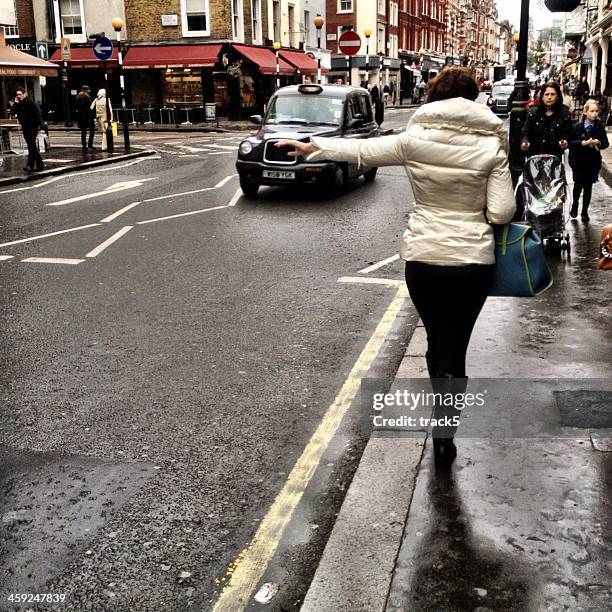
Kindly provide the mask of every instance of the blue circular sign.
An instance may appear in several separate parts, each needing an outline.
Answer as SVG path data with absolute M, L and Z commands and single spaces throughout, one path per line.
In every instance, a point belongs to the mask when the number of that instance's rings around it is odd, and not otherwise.
M 100 60 L 104 61 L 108 59 L 112 54 L 113 47 L 111 40 L 105 37 L 99 37 L 94 40 L 92 47 L 94 55 Z

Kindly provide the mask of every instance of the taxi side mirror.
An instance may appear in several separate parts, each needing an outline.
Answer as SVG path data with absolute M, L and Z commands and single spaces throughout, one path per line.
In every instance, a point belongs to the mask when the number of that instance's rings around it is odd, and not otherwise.
M 251 115 L 249 118 L 249 120 L 253 123 L 257 125 L 261 125 L 263 120 L 261 115 L 257 114 L 258 115 Z

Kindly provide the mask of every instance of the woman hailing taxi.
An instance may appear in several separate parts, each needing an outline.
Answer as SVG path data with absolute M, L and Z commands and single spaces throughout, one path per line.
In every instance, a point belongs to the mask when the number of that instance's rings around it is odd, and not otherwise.
M 432 379 L 465 382 L 465 361 L 469 340 L 477 318 L 485 302 L 492 278 L 494 259 L 494 237 L 489 223 L 505 223 L 511 220 L 516 209 L 507 157 L 508 138 L 503 122 L 482 105 L 474 103 L 479 93 L 477 83 L 466 69 L 453 67 L 444 70 L 428 84 L 428 102 L 414 114 L 405 132 L 397 135 L 361 140 L 312 137 L 308 143 L 282 139 L 276 146 L 294 147 L 291 156 L 309 155 L 309 161 L 320 159 L 351 162 L 370 167 L 399 165 L 404 167 L 411 182 L 416 202 L 402 239 L 400 255 L 406 261 L 405 274 L 409 293 L 426 329 L 428 345 L 426 357 L 429 374 Z M 434 455 L 437 467 L 448 467 L 457 455 L 452 436 L 444 437 L 434 428 Z

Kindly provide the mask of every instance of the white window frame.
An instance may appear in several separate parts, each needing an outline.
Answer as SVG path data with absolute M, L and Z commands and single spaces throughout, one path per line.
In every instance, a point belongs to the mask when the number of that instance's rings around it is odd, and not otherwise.
M 13 6 L 14 8 L 13 13 L 15 16 L 15 25 L 6 25 L 0 26 L 3 30 L 6 39 L 11 38 L 19 38 L 19 23 L 16 16 L 17 15 L 16 4 L 15 0 L 13 0 Z
M 232 25 L 232 33 L 234 42 L 244 42 L 244 21 L 243 0 L 230 0 L 230 5 Z M 234 12 L 235 7 L 237 8 L 238 12 Z
M 377 3 L 377 10 L 378 14 L 382 15 L 386 15 L 386 1 L 384 0 L 378 0 Z
M 353 0 L 337 0 L 337 14 L 349 14 L 354 12 L 354 4 Z M 344 9 L 342 9 L 342 2 L 349 3 L 350 3 L 350 8 Z
M 61 2 L 59 2 L 60 14 L 60 24 L 62 32 L 62 36 L 68 39 L 72 42 L 83 43 L 87 42 L 86 27 L 85 23 L 84 8 L 84 0 L 76 0 L 79 4 L 79 11 L 81 22 L 82 34 L 64 34 L 64 24 L 63 19 L 61 13 Z
M 210 21 L 209 0 L 201 0 L 204 5 L 204 12 L 206 16 L 207 30 L 189 30 L 187 24 L 187 19 L 186 0 L 180 0 L 181 19 L 182 33 L 183 37 L 195 37 L 210 36 Z
M 262 44 L 263 40 L 263 35 L 262 14 L 261 10 L 262 0 L 251 0 L 251 15 L 252 37 L 253 44 Z

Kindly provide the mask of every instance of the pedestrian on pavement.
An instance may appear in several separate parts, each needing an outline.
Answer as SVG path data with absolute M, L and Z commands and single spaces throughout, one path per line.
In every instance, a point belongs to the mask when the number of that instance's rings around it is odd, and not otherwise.
M 521 150 L 525 152 L 529 151 L 529 155 L 546 154 L 551 154 L 563 159 L 563 154 L 569 145 L 569 140 L 572 129 L 572 122 L 570 112 L 563 104 L 561 91 L 558 83 L 549 80 L 542 88 L 540 94 L 541 103 L 537 106 L 530 108 L 522 131 Z
M 91 107 L 92 103 L 92 99 L 90 93 L 90 89 L 87 85 L 83 85 L 77 97 L 76 104 L 77 116 L 77 120 L 81 133 L 82 150 L 93 149 L 93 144 L 95 129 L 94 113 Z
M 569 163 L 572 169 L 574 181 L 573 196 L 573 202 L 570 212 L 570 218 L 575 219 L 578 214 L 580 196 L 583 191 L 583 198 L 581 214 L 581 220 L 586 223 L 590 220 L 588 212 L 592 194 L 592 184 L 597 182 L 602 163 L 601 150 L 608 148 L 609 143 L 605 128 L 599 119 L 600 107 L 596 100 L 591 99 L 586 102 L 583 111 L 583 117 L 582 121 L 574 125 L 570 140 L 570 146 Z
M 385 106 L 387 105 L 390 97 L 390 88 L 388 84 L 383 85 L 383 99 Z
M 45 128 L 38 105 L 27 96 L 27 92 L 24 88 L 18 87 L 15 92 L 14 103 L 11 110 L 12 114 L 18 119 L 28 148 L 28 159 L 24 170 L 28 172 L 36 172 L 44 169 L 44 165 L 36 142 L 39 131 Z
M 102 88 L 98 90 L 96 97 L 89 108 L 94 112 L 97 129 L 102 133 L 101 150 L 107 150 L 106 127 L 107 118 L 110 116 L 111 123 L 113 119 L 112 106 L 106 95 L 106 90 Z
M 574 93 L 577 102 L 581 107 L 585 104 L 588 97 L 590 93 L 590 88 L 586 76 L 583 76 L 580 81 L 575 88 Z
M 413 89 L 413 103 L 415 104 L 419 104 L 420 100 L 420 92 L 419 83 L 415 83 L 415 85 Z
M 410 295 L 426 329 L 428 346 L 426 357 L 428 370 L 434 386 L 452 389 L 453 394 L 467 385 L 465 363 L 467 349 L 472 330 L 486 299 L 493 276 L 494 262 L 494 237 L 489 223 L 508 223 L 515 213 L 515 202 L 508 162 L 508 137 L 504 123 L 484 106 L 475 102 L 479 93 L 477 83 L 467 68 L 450 67 L 429 82 L 429 101 L 414 114 L 405 132 L 380 138 L 357 140 L 311 137 L 309 142 L 282 139 L 275 146 L 294 148 L 287 154 L 293 157 L 311 154 L 308 160 L 321 159 L 346 162 L 372 167 L 397 165 L 404 166 L 410 179 L 416 202 L 402 239 L 400 255 L 406 262 L 406 281 Z M 457 454 L 453 439 L 456 427 L 433 430 L 435 463 L 437 467 L 449 467 Z
M 426 89 L 426 84 L 424 80 L 419 81 L 419 99 L 418 103 L 420 104 L 420 103 L 424 102 L 424 98 Z
M 370 91 L 370 95 L 373 103 L 376 104 L 380 99 L 380 95 L 379 90 L 377 85 L 373 85 Z

